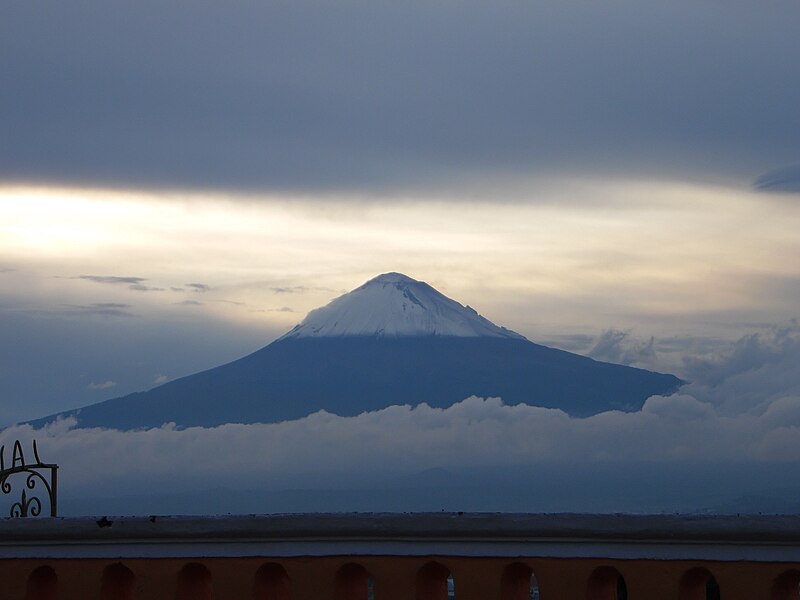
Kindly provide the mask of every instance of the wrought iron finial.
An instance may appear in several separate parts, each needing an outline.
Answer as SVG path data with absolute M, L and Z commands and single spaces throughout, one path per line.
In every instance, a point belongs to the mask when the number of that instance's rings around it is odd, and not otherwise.
M 24 475 L 24 484 L 19 501 L 13 503 L 9 513 L 11 517 L 19 517 L 38 516 L 42 513 L 43 505 L 40 495 L 49 501 L 50 511 L 50 516 L 55 517 L 57 513 L 57 471 L 59 467 L 55 464 L 41 462 L 36 441 L 31 442 L 35 462 L 26 462 L 21 441 L 16 440 L 13 447 L 10 467 L 6 467 L 5 454 L 5 445 L 0 446 L 0 491 L 7 495 L 12 493 L 12 485 L 10 479 L 17 475 Z M 38 494 L 39 487 L 43 488 L 44 494 Z

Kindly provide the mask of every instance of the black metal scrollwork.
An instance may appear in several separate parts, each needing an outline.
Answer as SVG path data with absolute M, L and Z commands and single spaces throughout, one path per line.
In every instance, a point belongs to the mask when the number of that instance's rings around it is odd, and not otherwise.
M 35 462 L 31 463 L 26 462 L 21 443 L 18 439 L 13 446 L 11 466 L 7 468 L 5 461 L 5 446 L 0 446 L 0 491 L 7 495 L 12 493 L 12 485 L 10 480 L 14 475 L 26 474 L 25 482 L 21 494 L 20 500 L 11 504 L 10 517 L 24 517 L 41 515 L 43 507 L 42 498 L 48 498 L 50 509 L 50 516 L 55 517 L 57 513 L 57 464 L 43 463 L 39 456 L 37 444 L 35 439 L 32 444 Z M 28 494 L 29 489 L 32 493 Z

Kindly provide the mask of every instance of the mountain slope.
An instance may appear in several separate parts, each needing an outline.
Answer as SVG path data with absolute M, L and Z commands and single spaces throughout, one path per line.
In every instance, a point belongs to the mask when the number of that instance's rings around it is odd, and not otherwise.
M 682 383 L 676 377 L 602 362 L 532 343 L 522 336 L 498 326 L 420 282 L 397 274 L 386 274 L 312 312 L 299 326 L 263 349 L 231 363 L 171 382 L 146 392 L 131 394 L 60 415 L 76 415 L 80 426 L 128 429 L 159 426 L 168 421 L 183 426 L 212 426 L 230 422 L 275 422 L 299 418 L 322 409 L 345 417 L 398 404 L 426 404 L 443 408 L 472 395 L 502 397 L 507 404 L 524 403 L 561 409 L 577 417 L 610 410 L 638 410 L 649 395 L 671 393 Z M 34 422 L 37 426 L 54 419 L 55 415 Z

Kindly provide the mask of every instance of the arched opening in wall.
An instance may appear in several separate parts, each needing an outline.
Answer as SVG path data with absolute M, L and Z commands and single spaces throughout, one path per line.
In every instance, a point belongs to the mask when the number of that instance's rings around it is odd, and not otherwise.
M 615 568 L 605 566 L 595 569 L 588 580 L 587 589 L 587 600 L 627 600 L 627 587 L 623 576 Z
M 253 600 L 290 600 L 291 596 L 291 583 L 287 572 L 279 563 L 265 563 L 256 571 L 253 584 Z
M 33 570 L 28 577 L 26 585 L 25 600 L 58 600 L 59 595 L 58 588 L 58 578 L 53 568 L 49 566 L 45 565 Z
M 681 579 L 679 586 L 679 600 L 720 600 L 720 592 L 718 583 L 712 574 L 706 569 L 701 567 L 697 567 L 686 572 Z
M 130 569 L 120 562 L 118 562 L 104 567 L 101 580 L 100 600 L 134 600 L 135 594 L 135 575 Z
M 539 600 L 539 595 L 538 584 L 531 568 L 522 563 L 514 563 L 507 566 L 504 570 L 501 581 L 501 587 L 500 600 Z
M 792 570 L 783 573 L 774 580 L 771 593 L 771 600 L 800 600 L 800 571 L 796 570 Z
M 334 600 L 369 600 L 374 597 L 374 583 L 369 573 L 363 566 L 356 563 L 349 563 L 342 566 L 337 572 L 336 577 L 334 591 Z
M 416 600 L 446 600 L 455 598 L 455 585 L 450 572 L 445 566 L 437 562 L 429 562 L 419 569 L 416 579 Z
M 213 600 L 213 583 L 210 571 L 201 563 L 193 562 L 185 565 L 179 572 L 177 577 L 176 596 L 176 600 Z

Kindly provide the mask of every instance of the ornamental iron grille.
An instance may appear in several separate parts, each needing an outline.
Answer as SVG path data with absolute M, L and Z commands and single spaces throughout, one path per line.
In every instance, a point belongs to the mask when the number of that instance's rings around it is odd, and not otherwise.
M 13 493 L 11 480 L 17 475 L 25 475 L 20 499 L 12 504 L 10 510 L 10 517 L 35 517 L 41 515 L 43 506 L 42 499 L 49 501 L 51 518 L 57 516 L 57 472 L 58 468 L 57 464 L 44 463 L 40 460 L 36 440 L 32 442 L 33 454 L 35 459 L 33 463 L 26 462 L 21 443 L 18 439 L 13 446 L 11 465 L 7 467 L 5 459 L 5 446 L 0 446 L 0 490 L 3 494 L 8 495 Z

